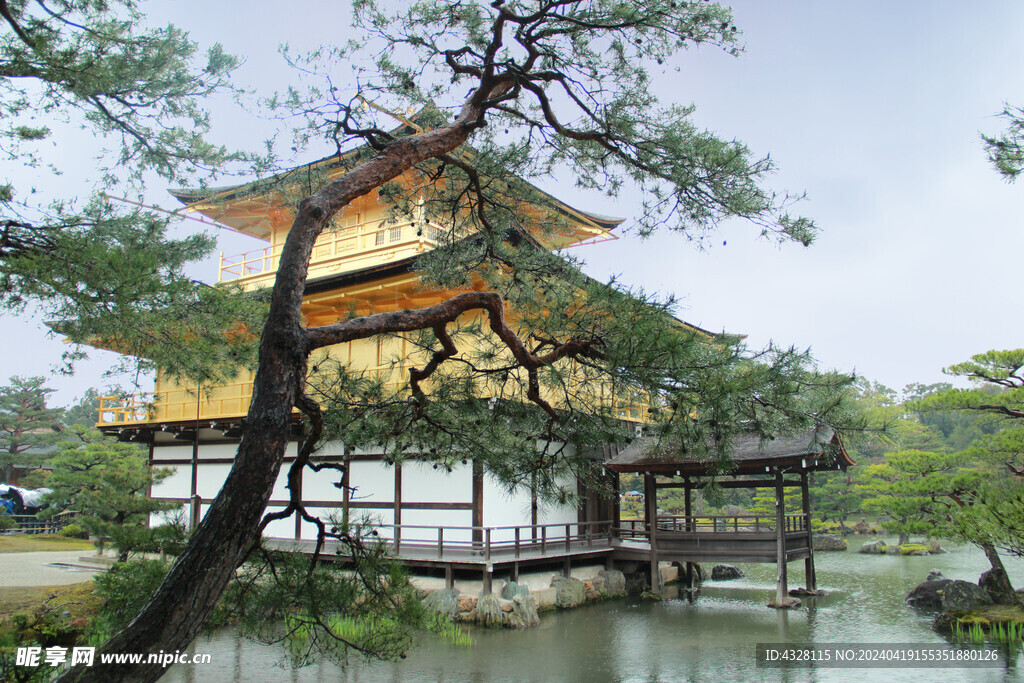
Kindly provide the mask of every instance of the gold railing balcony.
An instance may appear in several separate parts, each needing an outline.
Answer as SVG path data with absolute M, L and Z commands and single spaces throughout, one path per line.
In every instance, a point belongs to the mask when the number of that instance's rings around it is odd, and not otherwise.
M 101 396 L 97 426 L 128 425 L 195 420 L 213 420 L 242 417 L 247 413 L 252 394 L 252 380 L 223 385 L 210 389 L 181 388 L 124 396 Z
M 366 224 L 326 230 L 318 239 L 313 249 L 308 277 L 313 278 L 344 271 L 354 270 L 407 257 L 434 247 L 444 237 L 445 229 L 424 221 L 415 222 Z M 231 256 L 220 255 L 218 282 L 261 283 L 262 279 L 272 280 L 277 268 L 283 243 Z

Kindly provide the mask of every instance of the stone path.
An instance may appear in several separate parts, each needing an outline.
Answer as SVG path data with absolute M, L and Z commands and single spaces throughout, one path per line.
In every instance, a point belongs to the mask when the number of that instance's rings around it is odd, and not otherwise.
M 0 587 L 24 587 L 71 584 L 87 581 L 103 567 L 89 567 L 79 559 L 90 554 L 90 549 L 70 551 L 46 551 L 7 553 L 0 553 Z

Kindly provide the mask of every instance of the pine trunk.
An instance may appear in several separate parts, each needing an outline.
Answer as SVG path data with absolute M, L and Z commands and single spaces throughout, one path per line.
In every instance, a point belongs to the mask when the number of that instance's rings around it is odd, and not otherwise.
M 238 452 L 225 484 L 161 586 L 139 614 L 122 630 L 97 650 L 94 667 L 72 667 L 57 680 L 66 683 L 73 681 L 142 683 L 156 680 L 167 671 L 159 664 L 101 665 L 100 655 L 110 653 L 149 653 L 182 651 L 197 635 L 256 539 L 258 527 L 278 476 L 291 433 L 292 410 L 306 370 L 309 342 L 301 323 L 301 303 L 313 243 L 332 217 L 352 200 L 393 179 L 416 164 L 453 150 L 465 142 L 481 113 L 485 97 L 473 96 L 453 124 L 424 134 L 396 140 L 376 156 L 302 201 L 283 248 L 267 320 L 262 336 L 252 398 Z M 496 86 L 496 93 L 504 92 L 504 86 Z
M 979 583 L 989 594 L 997 604 L 1010 605 L 1019 605 L 1019 600 L 1009 579 L 997 550 L 991 543 L 978 544 L 984 552 L 991 565 L 991 569 L 983 574 Z

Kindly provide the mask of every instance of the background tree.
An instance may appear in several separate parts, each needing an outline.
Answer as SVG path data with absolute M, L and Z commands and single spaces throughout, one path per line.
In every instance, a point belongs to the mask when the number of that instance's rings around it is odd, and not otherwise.
M 1000 174 L 1010 181 L 1015 180 L 1024 169 L 1024 109 L 1010 105 L 1006 105 L 1000 115 L 1007 123 L 1005 131 L 1000 136 L 992 136 L 982 135 L 989 160 Z
M 887 454 L 885 463 L 868 465 L 862 479 L 865 498 L 862 505 L 866 511 L 890 517 L 881 524 L 888 530 L 899 535 L 898 544 L 908 543 L 911 535 L 949 537 L 950 533 L 942 518 L 945 508 L 936 510 L 934 498 L 950 492 L 950 477 L 961 468 L 964 458 L 917 450 L 904 450 Z
M 260 345 L 253 396 L 234 467 L 190 543 L 148 605 L 102 651 L 178 650 L 192 639 L 268 520 L 297 513 L 320 526 L 319 544 L 332 534 L 330 527 L 303 508 L 296 483 L 325 429 L 386 445 L 391 459 L 438 442 L 438 465 L 469 454 L 465 443 L 475 443 L 492 472 L 513 483 L 535 474 L 557 498 L 559 473 L 586 466 L 558 444 L 597 437 L 622 438 L 621 428 L 602 410 L 585 420 L 602 403 L 575 388 L 610 382 L 625 396 L 646 396 L 659 416 L 653 428 L 662 444 L 684 445 L 724 459 L 732 435 L 746 428 L 767 435 L 839 419 L 845 407 L 835 391 L 847 378 L 813 375 L 805 355 L 775 348 L 753 358 L 736 338 L 723 337 L 712 344 L 672 320 L 672 303 L 590 282 L 561 260 L 521 245 L 520 209 L 544 197 L 518 180 L 557 171 L 572 173 L 584 187 L 616 194 L 627 180 L 646 198 L 635 227 L 643 235 L 663 226 L 698 239 L 725 218 L 742 217 L 764 234 L 808 244 L 815 233 L 811 222 L 788 214 L 789 199 L 763 187 L 771 163 L 752 156 L 745 147 L 700 130 L 690 120 L 691 108 L 657 106 L 648 70 L 687 45 L 707 43 L 734 53 L 736 32 L 728 9 L 707 3 L 619 0 L 498 2 L 418 3 L 399 13 L 362 1 L 354 4 L 356 21 L 376 62 L 372 74 L 360 74 L 361 98 L 341 101 L 336 87 L 296 88 L 280 102 L 309 122 L 301 140 L 326 139 L 337 150 L 356 150 L 338 158 L 346 172 L 331 181 L 290 185 L 298 209 L 282 252 Z M 421 263 L 426 283 L 456 290 L 481 281 L 487 289 L 460 294 L 429 308 L 351 318 L 321 328 L 303 328 L 300 304 L 311 251 L 318 236 L 350 201 L 376 189 L 401 214 L 421 195 L 429 218 L 455 235 L 471 229 L 478 238 L 449 243 Z M 411 335 L 430 353 L 424 365 L 411 371 L 405 393 L 380 397 L 373 385 L 336 367 L 329 381 L 309 388 L 332 409 L 326 416 L 307 392 L 307 359 L 318 348 L 386 333 Z M 292 504 L 282 512 L 262 517 L 289 441 L 293 405 L 305 412 L 311 427 L 289 476 Z M 72 296 L 63 324 L 77 335 L 116 339 L 119 348 L 147 351 L 118 326 L 79 321 L 80 300 Z M 96 667 L 68 671 L 64 679 L 152 681 L 163 672 L 153 666 Z M 319 50 L 303 68 L 308 75 L 347 62 L 353 48 Z M 459 362 L 463 341 L 483 334 L 493 347 L 483 366 Z M 424 109 L 414 125 L 394 132 L 378 112 L 413 105 Z M 223 341 L 225 326 L 207 317 L 195 337 Z M 128 308 L 148 314 L 161 299 L 152 293 Z M 499 391 L 498 402 L 479 400 L 477 386 Z M 181 356 L 157 358 L 173 370 L 188 366 Z M 191 332 L 179 316 L 159 330 Z M 532 458 L 516 444 L 548 443 Z M 22 280 L 25 295 L 49 297 L 49 290 L 33 290 Z M 187 305 L 203 311 L 200 287 Z M 540 387 L 557 387 L 557 398 L 547 398 Z M 459 318 L 471 311 L 481 316 L 475 324 Z M 427 379 L 438 388 L 429 395 L 422 389 Z M 467 373 L 480 376 L 465 390 Z
M 54 391 L 45 386 L 45 379 L 41 377 L 20 378 L 12 377 L 9 384 L 0 389 L 0 474 L 3 482 L 11 482 L 15 465 L 36 466 L 52 456 L 50 450 L 61 437 L 59 421 L 60 408 L 46 408 L 47 398 Z
M 150 211 L 119 211 L 102 197 L 83 202 L 53 192 L 60 169 L 47 164 L 39 150 L 58 134 L 80 127 L 100 145 L 110 145 L 113 151 L 97 150 L 97 191 L 132 192 L 148 176 L 174 182 L 207 177 L 244 157 L 206 142 L 210 121 L 202 98 L 228 89 L 228 75 L 238 62 L 215 46 L 202 57 L 185 33 L 174 27 L 145 28 L 134 0 L 100 2 L 57 1 L 2 3 L 0 14 L 0 195 L 0 307 L 17 313 L 29 306 L 72 342 L 102 344 L 124 351 L 148 367 L 156 366 L 202 379 L 239 364 L 237 356 L 251 355 L 244 336 L 223 334 L 228 327 L 262 322 L 262 309 L 222 289 L 209 287 L 184 276 L 183 265 L 210 253 L 215 241 L 202 233 L 175 239 L 169 235 L 166 216 Z M 208 343 L 207 353 L 190 354 L 181 349 L 181 337 Z M 84 352 L 78 345 L 66 354 L 69 364 Z M 222 348 L 233 339 L 237 348 Z
M 862 478 L 858 468 L 844 472 L 818 472 L 813 474 L 813 484 L 810 488 L 811 502 L 811 510 L 814 515 L 823 521 L 833 520 L 843 526 L 849 516 L 861 510 L 864 497 L 863 491 L 859 486 Z
M 97 431 L 80 427 L 67 429 L 70 438 L 64 441 L 60 451 L 52 460 L 52 471 L 43 483 L 53 491 L 45 497 L 53 511 L 72 510 L 77 513 L 76 520 L 85 526 L 92 535 L 111 538 L 120 551 L 122 562 L 132 550 L 152 550 L 163 541 L 181 543 L 182 536 L 174 525 L 149 528 L 149 514 L 176 509 L 179 503 L 153 500 L 149 495 L 151 485 L 171 474 L 171 469 L 155 470 L 147 464 L 146 455 L 136 444 L 122 443 Z
M 75 402 L 65 407 L 63 412 L 62 423 L 67 427 L 72 427 L 76 425 L 91 427 L 97 423 L 99 414 L 100 397 L 122 393 L 115 389 L 102 392 L 95 388 L 89 388 L 81 396 L 76 398 Z

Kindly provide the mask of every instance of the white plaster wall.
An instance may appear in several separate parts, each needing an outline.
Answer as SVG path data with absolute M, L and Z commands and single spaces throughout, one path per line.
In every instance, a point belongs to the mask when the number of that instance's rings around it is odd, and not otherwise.
M 528 486 L 520 487 L 510 492 L 507 487 L 489 474 L 485 474 L 483 490 L 483 526 L 490 527 L 522 526 L 531 524 L 531 493 Z M 492 542 L 514 539 L 514 531 L 510 529 L 492 531 Z
M 356 509 L 350 509 L 350 520 L 354 523 L 361 520 L 365 520 L 371 523 L 373 527 L 378 533 L 380 538 L 392 538 L 392 526 L 394 518 L 393 510 L 389 509 L 374 509 L 370 510 Z
M 428 543 L 432 545 L 437 543 L 437 526 L 445 526 L 444 543 L 472 541 L 471 531 L 472 517 L 472 510 L 416 510 L 402 509 L 403 541 Z M 417 528 L 419 526 L 430 527 L 425 529 Z M 465 527 L 460 529 L 450 527 Z
M 381 461 L 351 461 L 350 484 L 356 489 L 350 495 L 353 500 L 384 501 L 393 501 L 395 472 L 393 467 L 387 466 Z
M 345 447 L 343 443 L 339 441 L 330 441 L 325 443 L 318 449 L 314 453 L 315 456 L 328 455 L 343 455 L 345 452 Z
M 403 464 L 402 489 L 402 502 L 472 503 L 472 466 L 459 464 L 453 467 L 453 471 L 448 473 L 442 466 L 435 470 L 431 463 L 409 461 Z
M 578 510 L 576 505 L 569 505 L 561 506 L 539 497 L 538 502 L 538 524 L 552 524 L 575 523 L 578 521 Z M 572 478 L 566 478 L 560 482 L 562 486 L 571 490 L 576 490 L 576 481 Z
M 158 483 L 153 485 L 151 495 L 154 498 L 189 498 L 191 494 L 191 465 L 176 465 L 167 469 L 174 469 L 173 473 Z
M 337 501 L 339 508 L 343 499 L 343 489 L 333 486 L 342 480 L 342 472 L 327 469 L 315 472 L 307 468 L 303 473 L 302 490 L 304 499 L 319 501 Z
M 214 458 L 222 459 L 227 458 L 233 459 L 237 453 L 238 444 L 201 444 L 198 455 L 200 460 Z M 182 457 L 191 457 L 191 447 L 188 454 Z
M 186 515 L 185 519 L 187 520 L 188 504 L 184 504 L 180 507 L 169 511 L 155 512 L 150 514 L 150 519 L 149 523 L 151 527 L 156 527 L 165 525 L 182 513 Z
M 155 460 L 174 459 L 191 459 L 192 455 L 192 446 L 175 444 L 170 446 L 155 446 L 153 450 L 153 457 Z
M 265 537 L 293 539 L 295 535 L 294 531 L 295 525 L 294 520 L 294 516 L 289 516 L 288 518 L 272 521 L 263 532 Z M 268 512 L 276 511 L 282 509 L 279 507 L 268 508 Z
M 197 494 L 205 501 L 209 501 L 216 497 L 222 487 L 231 468 L 230 464 L 219 464 L 201 463 L 198 465 Z

